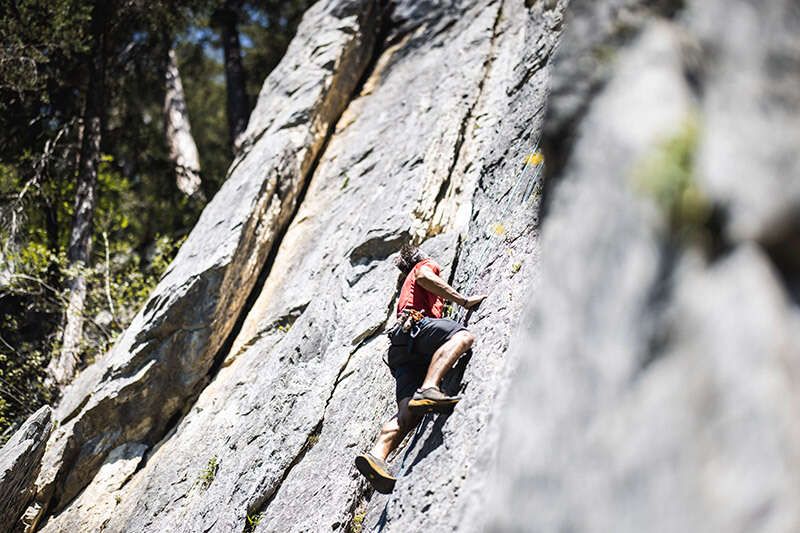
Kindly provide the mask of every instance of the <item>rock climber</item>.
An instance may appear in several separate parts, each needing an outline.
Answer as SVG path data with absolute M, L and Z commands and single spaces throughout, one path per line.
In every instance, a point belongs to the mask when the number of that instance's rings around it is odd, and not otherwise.
M 390 473 L 386 463 L 387 457 L 402 441 L 406 434 L 416 426 L 426 412 L 447 412 L 461 399 L 446 395 L 438 388 L 442 379 L 462 355 L 471 349 L 475 338 L 461 323 L 442 317 L 445 300 L 452 301 L 469 310 L 479 305 L 487 296 L 481 295 L 465 297 L 440 277 L 440 266 L 420 249 L 411 245 L 404 245 L 393 262 L 405 276 L 397 306 L 397 323 L 387 331 L 391 345 L 388 351 L 387 363 L 396 382 L 395 391 L 398 413 L 382 425 L 377 440 L 371 450 L 354 458 L 356 467 L 371 483 L 378 492 L 388 493 L 393 490 L 396 480 Z

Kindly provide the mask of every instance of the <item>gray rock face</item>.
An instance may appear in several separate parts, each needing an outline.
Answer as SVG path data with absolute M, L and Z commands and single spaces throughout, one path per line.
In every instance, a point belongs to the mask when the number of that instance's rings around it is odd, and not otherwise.
M 245 134 L 243 156 L 233 164 L 228 180 L 207 208 L 153 294 L 108 356 L 77 379 L 66 393 L 57 413 L 61 425 L 45 457 L 43 471 L 39 481 L 41 500 L 60 508 L 89 483 L 109 452 L 124 443 L 151 444 L 160 438 L 171 421 L 187 409 L 185 402 L 198 392 L 233 326 L 273 245 L 293 213 L 298 198 L 330 127 L 343 111 L 372 54 L 376 11 L 370 1 L 319 2 L 310 12 L 283 64 L 271 76 L 269 93 L 262 96 L 254 113 L 257 118 Z
M 774 216 L 785 220 L 797 185 L 786 170 L 798 164 L 794 105 L 800 96 L 799 71 L 783 64 L 777 81 L 763 64 L 794 50 L 799 20 L 792 2 L 759 3 L 697 0 L 677 19 L 654 16 L 628 19 L 627 36 L 604 54 L 605 65 L 586 65 L 585 71 L 601 80 L 593 91 L 572 90 L 564 83 L 554 95 L 547 122 L 565 125 L 574 141 L 569 147 L 557 138 L 547 140 L 562 153 L 563 165 L 557 170 L 542 234 L 540 275 L 516 349 L 518 360 L 500 441 L 499 464 L 482 529 L 494 531 L 795 531 L 800 524 L 796 451 L 799 445 L 796 379 L 800 358 L 797 303 L 789 289 L 796 276 L 766 236 Z M 571 58 L 588 56 L 597 42 L 613 44 L 614 25 L 622 24 L 620 2 L 574 2 L 553 71 L 555 81 L 583 77 Z M 599 11 L 618 13 L 589 40 L 572 34 Z M 783 225 L 779 247 L 791 245 L 792 226 Z M 746 38 L 737 28 L 771 33 L 770 38 Z M 772 130 L 758 141 L 754 138 L 768 122 Z
M 120 490 L 121 497 L 104 527 L 110 531 L 162 531 L 179 525 L 187 531 L 233 531 L 257 520 L 259 531 L 345 530 L 368 507 L 366 520 L 405 530 L 429 516 L 432 524 L 451 513 L 453 526 L 481 484 L 480 468 L 443 477 L 455 462 L 472 462 L 490 450 L 491 436 L 479 438 L 496 396 L 490 391 L 502 375 L 505 350 L 535 264 L 534 232 L 537 195 L 533 194 L 538 166 L 524 161 L 535 150 L 544 97 L 543 76 L 535 71 L 553 47 L 557 13 L 538 9 L 533 21 L 520 3 L 516 11 L 491 2 L 451 6 L 430 17 L 430 12 L 399 5 L 383 50 L 359 94 L 343 114 L 313 176 L 303 202 L 280 245 L 269 274 L 223 366 L 171 434 L 148 455 L 146 464 Z M 393 382 L 381 359 L 387 346 L 382 331 L 391 317 L 398 274 L 387 258 L 411 235 L 424 243 L 444 266 L 455 265 L 455 283 L 469 291 L 490 291 L 490 300 L 470 319 L 480 343 L 467 372 L 460 366 L 468 402 L 448 420 L 429 421 L 397 460 L 404 477 L 394 500 L 372 498 L 352 465 L 354 455 L 370 445 L 381 422 L 393 413 Z M 442 478 L 436 515 L 426 512 L 424 487 L 412 487 L 417 474 L 423 479 Z M 49 522 L 46 529 L 62 530 L 71 515 L 86 512 L 73 504 Z M 441 446 L 445 438 L 465 446 L 462 455 L 449 459 Z M 448 509 L 445 496 L 463 485 L 464 501 L 452 498 Z M 399 511 L 419 500 L 418 515 Z M 520 53 L 529 41 L 538 44 L 530 56 Z M 503 115 L 519 111 L 518 120 L 503 124 Z M 541 21 L 550 25 L 535 31 Z
M 4 529 L 11 529 L 17 522 L 35 493 L 35 482 L 40 466 L 40 462 L 52 427 L 51 418 L 51 409 L 45 405 L 32 415 L 28 419 L 0 450 L 0 522 Z
M 106 528 L 110 516 L 114 513 L 116 506 L 120 503 L 123 496 L 121 489 L 134 473 L 141 462 L 148 447 L 139 443 L 126 443 L 112 450 L 105 459 L 100 468 L 93 478 L 91 484 L 84 490 L 70 503 L 69 510 L 64 512 L 57 519 L 49 521 L 42 531 L 101 531 Z
M 475 522 L 471 512 L 482 507 L 497 444 L 496 416 L 504 403 L 508 377 L 507 369 L 516 363 L 508 350 L 508 340 L 516 327 L 533 278 L 537 276 L 539 253 L 537 230 L 539 213 L 541 166 L 536 164 L 546 96 L 549 58 L 558 37 L 565 2 L 538 2 L 528 9 L 523 2 L 501 2 L 488 4 L 494 23 L 485 26 L 486 61 L 481 93 L 473 110 L 474 121 L 469 124 L 462 149 L 463 187 L 474 190 L 468 228 L 462 240 L 453 284 L 469 293 L 489 293 L 487 301 L 469 319 L 469 326 L 478 338 L 472 357 L 461 361 L 444 385 L 454 392 L 459 391 L 465 396 L 450 416 L 427 416 L 394 461 L 400 477 L 394 492 L 389 496 L 374 495 L 366 506 L 365 529 L 372 531 L 448 531 L 470 529 Z
M 689 12 L 690 28 L 708 54 L 713 54 L 713 63 L 705 74 L 705 85 L 708 90 L 703 99 L 704 139 L 700 178 L 705 191 L 724 208 L 729 217 L 724 230 L 732 240 L 756 240 L 770 245 L 784 242 L 797 229 L 800 206 L 800 160 L 797 156 L 797 148 L 800 144 L 800 92 L 797 88 L 800 69 L 800 17 L 796 2 L 780 0 L 763 4 L 745 1 L 727 2 L 692 2 Z
M 796 239 L 794 184 L 782 171 L 797 168 L 791 135 L 756 150 L 765 180 L 750 199 L 742 186 L 753 167 L 722 162 L 752 137 L 731 131 L 725 106 L 758 95 L 769 115 L 748 104 L 740 123 L 766 125 L 776 111 L 781 129 L 793 125 L 798 71 L 787 69 L 773 89 L 767 81 L 771 65 L 789 63 L 795 35 L 750 43 L 742 73 L 732 68 L 739 44 L 715 22 L 728 5 L 735 25 L 760 38 L 781 20 L 784 29 L 797 27 L 789 0 L 754 10 L 745 0 L 683 2 L 634 0 L 455 0 L 451 2 L 323 0 L 311 8 L 279 68 L 266 81 L 227 182 L 206 211 L 147 305 L 108 356 L 81 376 L 57 409 L 61 427 L 51 439 L 38 482 L 45 531 L 523 531 L 792 531 L 798 527 L 797 400 L 793 377 L 800 369 L 796 286 L 800 261 L 780 245 Z M 391 459 L 399 479 L 393 495 L 375 495 L 353 467 L 353 456 L 370 446 L 382 421 L 394 414 L 393 381 L 382 359 L 388 344 L 382 332 L 393 320 L 398 274 L 388 259 L 408 240 L 422 244 L 445 268 L 445 276 L 464 293 L 490 295 L 476 313 L 456 313 L 479 339 L 446 380 L 445 388 L 465 396 L 450 416 L 427 417 Z
M 529 11 L 522 3 L 486 1 L 422 8 L 418 3 L 400 3 L 388 17 L 381 51 L 360 91 L 341 116 L 313 174 L 306 196 L 282 239 L 264 284 L 221 368 L 173 430 L 147 454 L 139 471 L 110 487 L 102 466 L 79 497 L 46 523 L 46 531 L 99 524 L 107 531 L 165 531 L 179 526 L 186 531 L 230 531 L 258 521 L 257 531 L 347 530 L 354 521 L 405 531 L 422 522 L 458 525 L 462 510 L 477 500 L 493 445 L 491 432 L 482 432 L 497 400 L 494 390 L 503 379 L 504 355 L 536 263 L 535 233 L 540 167 L 534 156 L 544 108 L 545 76 L 542 70 L 555 43 L 562 5 L 538 6 Z M 463 362 L 448 386 L 465 390 L 468 400 L 451 418 L 426 422 L 396 461 L 404 478 L 394 498 L 374 498 L 353 467 L 353 456 L 371 444 L 382 421 L 393 413 L 393 382 L 381 359 L 387 346 L 382 331 L 392 316 L 398 273 L 387 259 L 408 238 L 422 241 L 466 292 L 488 291 L 491 297 L 469 321 L 479 340 L 472 363 Z M 269 110 L 260 103 L 250 124 L 251 151 L 235 163 L 228 184 L 240 173 L 262 172 L 265 159 L 255 150 L 265 139 L 259 132 Z M 304 41 L 302 28 L 283 63 L 299 63 L 327 38 L 322 30 L 313 43 Z M 274 99 L 282 78 L 273 74 L 265 84 L 261 99 Z M 440 478 L 439 494 L 427 493 L 420 480 Z M 83 495 L 104 493 L 120 496 L 113 506 L 92 498 Z M 133 377 L 144 389 L 159 383 L 146 375 Z M 442 444 L 450 440 L 463 451 L 451 458 Z M 331 28 L 308 15 L 303 27 Z M 121 437 L 112 442 L 146 443 L 146 439 Z M 189 256 L 181 251 L 173 271 Z M 307 83 L 315 83 L 319 72 L 309 72 Z M 309 118 L 299 113 L 295 118 L 304 125 Z M 464 498 L 446 497 L 459 490 Z

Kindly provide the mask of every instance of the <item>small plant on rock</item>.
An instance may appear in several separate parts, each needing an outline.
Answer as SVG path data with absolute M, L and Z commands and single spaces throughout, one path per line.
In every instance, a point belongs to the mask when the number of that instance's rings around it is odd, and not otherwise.
M 246 524 L 244 530 L 245 533 L 253 533 L 261 521 L 262 517 L 262 513 L 256 513 L 252 515 L 248 513 L 246 516 Z
M 366 512 L 364 511 L 356 514 L 353 517 L 350 529 L 350 533 L 361 533 L 363 529 L 363 523 L 366 516 Z
M 208 461 L 207 465 L 199 475 L 198 477 L 198 481 L 203 489 L 208 488 L 215 478 L 219 465 L 216 455 L 213 455 Z
M 443 308 L 442 315 L 445 318 L 454 318 L 456 311 L 452 303 L 449 302 L 444 304 Z
M 711 214 L 710 202 L 703 193 L 697 183 L 696 178 L 695 160 L 699 142 L 699 127 L 695 118 L 689 116 L 681 129 L 672 136 L 664 140 L 636 169 L 635 181 L 640 191 L 650 196 L 661 211 L 670 230 L 676 236 L 696 240 L 701 237 Z

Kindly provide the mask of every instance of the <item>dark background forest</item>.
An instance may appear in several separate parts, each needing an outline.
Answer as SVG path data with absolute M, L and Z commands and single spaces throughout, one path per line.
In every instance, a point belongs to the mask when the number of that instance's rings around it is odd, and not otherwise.
M 53 402 L 81 368 L 104 355 L 154 287 L 207 202 L 222 185 L 264 78 L 279 62 L 310 0 L 275 1 L 1 0 L 0 17 L 0 443 L 7 439 L 14 427 L 42 404 Z

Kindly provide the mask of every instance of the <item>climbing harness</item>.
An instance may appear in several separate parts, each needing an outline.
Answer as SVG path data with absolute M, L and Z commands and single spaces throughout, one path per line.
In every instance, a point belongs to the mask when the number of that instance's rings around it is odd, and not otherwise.
M 416 309 L 404 309 L 401 313 L 401 328 L 404 333 L 412 332 L 411 334 L 412 338 L 415 337 L 419 330 L 419 324 L 424 318 L 424 314 Z
M 407 308 L 402 310 L 396 323 L 385 332 L 394 346 L 403 346 L 394 344 L 395 336 L 403 334 L 408 336 L 407 352 L 410 359 L 412 355 L 414 340 L 419 333 L 423 324 L 427 318 L 422 312 L 414 309 Z M 389 367 L 388 355 L 383 360 Z

